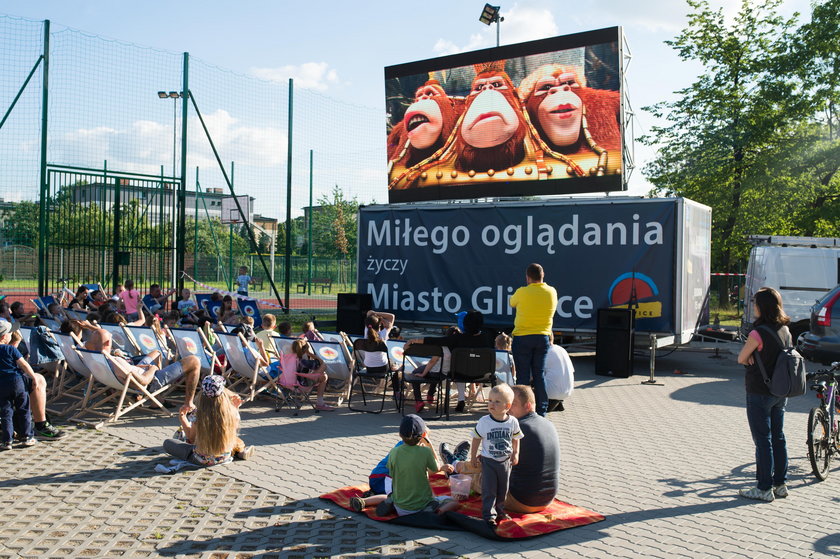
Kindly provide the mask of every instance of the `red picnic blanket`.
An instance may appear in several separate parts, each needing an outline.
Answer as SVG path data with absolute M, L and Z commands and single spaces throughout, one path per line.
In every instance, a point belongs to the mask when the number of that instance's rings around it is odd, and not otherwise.
M 454 521 L 456 516 L 463 515 L 479 522 L 455 522 L 454 525 L 470 530 L 485 536 L 501 539 L 519 539 L 528 538 L 566 529 L 598 522 L 606 519 L 603 515 L 556 499 L 544 510 L 538 513 L 520 514 L 510 513 L 511 520 L 501 522 L 494 533 L 485 533 L 481 510 L 482 504 L 480 496 L 473 496 L 460 502 L 460 507 L 456 513 L 446 513 L 447 518 Z M 360 496 L 370 489 L 367 484 L 344 487 L 323 495 L 319 498 L 331 501 L 348 510 L 352 510 L 350 502 L 351 497 Z M 449 480 L 443 473 L 430 475 L 430 485 L 435 496 L 450 495 Z M 370 518 L 378 521 L 389 522 L 399 519 L 395 513 L 386 517 L 378 517 L 375 513 L 375 507 L 367 507 L 363 512 Z M 405 520 L 410 517 L 400 517 Z

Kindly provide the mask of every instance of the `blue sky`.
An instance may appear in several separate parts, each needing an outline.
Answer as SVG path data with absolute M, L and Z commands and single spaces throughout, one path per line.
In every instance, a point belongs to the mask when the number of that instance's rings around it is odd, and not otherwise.
M 410 4 L 376 1 L 352 3 L 283 1 L 121 2 L 98 0 L 53 1 L 9 0 L 0 5 L 0 13 L 38 20 L 50 18 L 55 29 L 67 26 L 97 35 L 177 53 L 189 51 L 192 57 L 243 75 L 283 82 L 294 76 L 296 91 L 307 89 L 314 95 L 338 101 L 347 110 L 354 106 L 364 107 L 357 118 L 375 120 L 370 129 L 384 130 L 384 66 L 495 45 L 495 27 L 488 27 L 477 21 L 484 1 L 436 0 Z M 679 0 L 650 0 L 644 1 L 596 0 L 571 9 L 569 1 L 521 0 L 502 5 L 501 43 L 506 44 L 618 25 L 623 26 L 633 56 L 627 77 L 630 101 L 636 112 L 635 135 L 645 133 L 652 122 L 640 107 L 671 97 L 672 92 L 691 83 L 700 68 L 680 61 L 663 41 L 672 38 L 684 25 L 687 6 Z M 160 105 L 141 125 L 171 142 L 172 118 L 171 105 Z M 636 170 L 630 179 L 630 193 L 641 194 L 649 188 L 639 169 L 653 152 L 636 144 Z M 255 146 L 265 146 L 266 132 L 252 122 L 231 134 L 228 144 L 251 140 Z M 213 118 L 217 130 L 236 125 L 237 115 L 208 101 L 208 118 Z M 785 0 L 782 12 L 808 12 L 808 0 Z M 733 0 L 712 0 L 712 6 L 721 6 L 729 15 L 735 12 L 740 2 Z M 379 186 L 377 201 L 384 202 L 384 163 Z M 297 153 L 295 167 L 305 167 L 305 153 Z M 316 188 L 320 193 L 331 187 L 326 176 Z M 363 175 L 376 182 L 378 171 L 368 168 Z M 171 147 L 159 154 L 162 159 L 171 163 Z M 96 126 L 90 126 L 84 137 L 94 138 Z M 384 161 L 384 134 L 370 143 L 380 142 Z M 264 214 L 277 215 L 280 209 L 264 210 Z M 271 129 L 286 126 L 278 121 Z M 369 160 L 379 161 L 377 153 Z

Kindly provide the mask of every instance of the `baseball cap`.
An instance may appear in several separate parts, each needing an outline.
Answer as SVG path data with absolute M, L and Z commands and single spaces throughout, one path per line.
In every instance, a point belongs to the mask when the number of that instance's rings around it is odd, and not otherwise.
M 422 436 L 427 431 L 426 426 L 422 418 L 415 414 L 409 414 L 402 418 L 399 433 L 402 438 L 409 438 Z
M 0 336 L 6 335 L 12 331 L 12 324 L 9 322 L 5 320 L 0 320 Z

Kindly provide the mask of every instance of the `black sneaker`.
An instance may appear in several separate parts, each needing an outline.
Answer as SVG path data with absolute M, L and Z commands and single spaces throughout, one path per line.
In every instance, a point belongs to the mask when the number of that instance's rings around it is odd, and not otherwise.
M 463 441 L 456 446 L 454 453 L 456 459 L 462 461 L 467 461 L 469 456 L 470 448 L 470 442 L 466 441 Z
M 380 517 L 384 517 L 389 515 L 395 513 L 395 511 L 392 500 L 390 496 L 383 501 L 377 504 L 375 511 L 376 515 Z
M 460 400 L 457 404 L 455 410 L 457 412 L 463 412 L 465 408 L 465 402 L 464 400 Z
M 452 464 L 457 460 L 456 455 L 452 451 L 450 445 L 444 442 L 440 444 L 439 449 L 440 455 L 443 460 L 446 464 Z
M 35 435 L 37 439 L 42 440 L 56 440 L 61 438 L 65 436 L 65 433 L 54 426 L 51 423 L 47 422 L 43 429 L 35 429 Z

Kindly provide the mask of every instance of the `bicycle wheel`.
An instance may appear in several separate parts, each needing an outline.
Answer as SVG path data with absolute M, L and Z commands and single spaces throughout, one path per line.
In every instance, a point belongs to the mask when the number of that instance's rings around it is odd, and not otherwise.
M 828 477 L 831 459 L 830 441 L 828 437 L 829 429 L 827 415 L 824 409 L 820 408 L 813 408 L 810 412 L 808 420 L 808 437 L 807 441 L 808 449 L 808 456 L 815 476 L 820 480 L 824 480 Z

